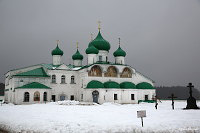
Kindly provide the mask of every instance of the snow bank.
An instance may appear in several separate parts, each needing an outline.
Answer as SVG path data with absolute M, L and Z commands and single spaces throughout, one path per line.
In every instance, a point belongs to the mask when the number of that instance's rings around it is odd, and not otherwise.
M 117 132 L 127 132 L 132 133 L 151 132 L 158 133 L 163 132 L 165 133 L 170 132 L 181 133 L 196 132 L 196 133 L 200 132 L 200 110 L 183 110 L 186 106 L 186 101 L 175 101 L 175 110 L 171 109 L 171 101 L 162 101 L 158 106 L 158 110 L 155 109 L 155 104 L 151 103 L 133 104 L 121 105 L 113 103 L 106 103 L 102 105 L 94 106 L 86 106 L 76 105 L 76 102 L 71 103 L 77 106 L 61 106 L 58 104 L 49 103 L 45 104 L 21 105 L 6 105 L 0 106 L 0 127 L 10 131 L 14 131 L 19 132 L 23 130 L 24 131 L 44 133 L 84 133 L 88 132 L 93 133 L 110 132 L 108 133 Z M 146 110 L 148 116 L 144 120 L 144 127 L 141 127 L 141 119 L 137 118 L 137 110 Z M 64 102 L 61 103 L 67 105 L 71 102 Z M 198 107 L 200 104 L 198 101 Z
M 58 101 L 57 104 L 62 105 L 78 105 L 79 103 L 79 101 L 73 101 L 69 100 L 65 100 L 63 101 Z

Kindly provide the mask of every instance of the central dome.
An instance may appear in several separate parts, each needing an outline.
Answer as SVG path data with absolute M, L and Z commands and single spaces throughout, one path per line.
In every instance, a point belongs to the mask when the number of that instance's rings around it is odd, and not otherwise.
M 109 42 L 104 39 L 101 34 L 99 30 L 99 32 L 97 36 L 94 40 L 90 42 L 88 47 L 92 46 L 92 45 L 99 50 L 103 50 L 108 51 L 110 50 L 110 46 Z

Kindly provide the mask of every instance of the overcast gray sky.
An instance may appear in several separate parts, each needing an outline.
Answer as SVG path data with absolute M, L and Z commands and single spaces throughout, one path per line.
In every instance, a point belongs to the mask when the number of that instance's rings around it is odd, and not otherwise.
M 0 0 L 0 81 L 4 83 L 4 75 L 8 70 L 36 64 L 43 63 L 52 63 L 51 51 L 56 45 L 56 40 L 60 40 L 60 47 L 64 52 L 63 63 L 72 63 L 71 59 L 71 55 L 75 52 L 76 42 L 79 42 L 80 51 L 84 56 L 84 63 L 86 60 L 85 48 L 86 49 L 90 40 L 90 34 L 93 33 L 95 37 L 98 33 L 97 24 L 98 19 L 102 22 L 102 34 L 105 39 L 110 42 L 111 46 L 109 61 L 114 61 L 113 54 L 114 50 L 118 47 L 118 36 L 121 40 L 122 48 L 127 52 L 126 63 L 132 66 L 137 70 L 155 81 L 157 85 L 165 85 L 169 86 L 176 85 L 181 85 L 185 86 L 189 82 L 193 82 L 196 87 L 200 87 L 200 0 L 100 0 L 54 0 L 19 0 L 15 1 L 9 0 Z

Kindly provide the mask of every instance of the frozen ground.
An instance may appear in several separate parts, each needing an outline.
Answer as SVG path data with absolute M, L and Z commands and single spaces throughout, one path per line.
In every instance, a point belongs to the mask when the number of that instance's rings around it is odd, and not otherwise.
M 64 104 L 60 105 L 57 103 L 40 104 L 26 105 L 13 105 L 11 104 L 0 106 L 0 128 L 8 130 L 17 132 L 21 131 L 36 132 L 47 133 L 45 132 L 54 133 L 80 133 L 91 132 L 89 133 L 97 132 L 99 133 L 104 132 L 108 133 L 115 132 L 128 132 L 132 133 L 137 132 L 167 132 L 194 133 L 192 132 L 199 133 L 200 131 L 200 110 L 182 110 L 182 108 L 186 107 L 186 101 L 175 101 L 175 110 L 171 109 L 171 101 L 162 101 L 158 106 L 158 110 L 155 110 L 154 103 L 129 104 L 125 105 L 106 103 L 102 105 L 93 105 L 89 106 L 77 105 L 79 103 L 71 104 Z M 144 120 L 144 128 L 141 127 L 141 119 L 137 118 L 136 112 L 139 110 L 147 110 L 147 116 Z M 198 106 L 200 106 L 200 102 L 198 102 Z

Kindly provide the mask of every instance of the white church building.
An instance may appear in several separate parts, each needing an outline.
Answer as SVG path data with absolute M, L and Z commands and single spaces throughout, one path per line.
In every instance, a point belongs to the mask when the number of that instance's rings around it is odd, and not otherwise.
M 120 47 L 120 40 L 119 43 L 119 47 L 113 54 L 116 61 L 110 62 L 108 58 L 109 51 L 111 47 L 110 43 L 103 38 L 99 27 L 99 32 L 95 39 L 90 41 L 88 47 L 85 51 L 87 55 L 87 65 L 82 65 L 83 57 L 77 47 L 77 51 L 75 53 L 72 57 L 73 61 L 73 65 L 69 64 L 69 65 L 62 63 L 62 57 L 64 53 L 58 46 L 51 52 L 52 56 L 52 64 L 39 64 L 23 68 L 8 71 L 5 75 L 5 102 L 9 103 L 20 104 L 45 103 L 44 102 L 67 100 L 74 100 L 86 102 L 93 102 L 101 104 L 107 102 L 112 102 L 125 104 L 128 103 L 137 103 L 141 100 L 146 101 L 151 100 L 155 95 L 155 90 L 154 85 L 152 80 L 147 77 L 136 71 L 136 69 L 126 64 L 125 61 L 126 52 Z

